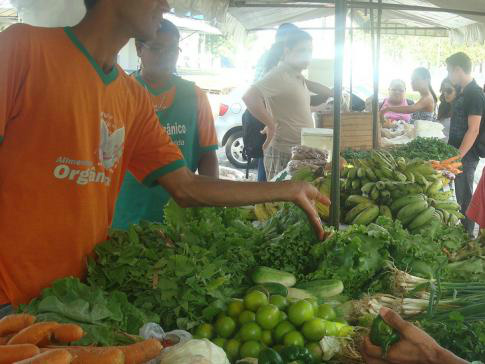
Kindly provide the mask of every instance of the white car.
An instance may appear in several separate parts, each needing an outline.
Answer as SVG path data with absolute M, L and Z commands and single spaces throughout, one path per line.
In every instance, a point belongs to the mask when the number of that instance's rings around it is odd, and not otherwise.
M 242 116 L 246 108 L 242 98 L 249 87 L 247 85 L 233 89 L 229 94 L 222 98 L 219 108 L 219 113 L 216 119 L 215 124 L 220 146 L 224 147 L 226 155 L 231 164 L 238 168 L 246 168 L 247 162 L 243 155 L 243 151 L 244 145 L 242 135 Z M 250 167 L 256 169 L 257 163 L 253 162 Z
M 242 116 L 246 109 L 245 105 L 242 98 L 249 87 L 248 84 L 234 89 L 226 96 L 222 98 L 219 107 L 219 114 L 215 122 L 216 129 L 219 140 L 219 145 L 225 148 L 226 155 L 231 164 L 238 168 L 246 168 L 247 162 L 243 155 L 243 151 L 244 145 L 242 137 Z M 370 90 L 364 86 L 360 85 L 354 88 L 352 101 L 354 111 L 363 111 L 365 104 L 364 100 L 372 94 Z M 253 162 L 250 167 L 257 168 L 257 163 Z M 313 111 L 319 111 L 317 106 Z

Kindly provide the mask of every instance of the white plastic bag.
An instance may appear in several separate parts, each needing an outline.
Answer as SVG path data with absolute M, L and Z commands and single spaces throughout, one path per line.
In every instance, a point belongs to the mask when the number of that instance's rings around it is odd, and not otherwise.
M 443 131 L 444 127 L 442 123 L 422 120 L 418 120 L 414 122 L 416 127 L 415 129 L 417 137 L 425 137 L 430 138 L 434 137 L 437 138 L 442 139 L 446 137 Z
M 168 348 L 163 351 L 160 358 L 161 360 L 160 364 L 230 364 L 230 363 L 223 349 L 207 340 L 191 340 Z

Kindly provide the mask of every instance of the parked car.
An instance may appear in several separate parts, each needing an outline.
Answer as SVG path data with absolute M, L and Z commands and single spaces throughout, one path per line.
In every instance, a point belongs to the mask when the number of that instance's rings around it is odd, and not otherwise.
M 219 113 L 216 119 L 215 124 L 220 146 L 224 147 L 226 155 L 231 164 L 238 168 L 246 168 L 247 164 L 247 159 L 244 157 L 243 152 L 244 145 L 242 135 L 242 116 L 246 108 L 242 98 L 244 94 L 247 90 L 249 86 L 243 86 L 235 88 L 227 96 L 223 97 L 219 106 Z M 256 168 L 257 164 L 255 160 L 251 164 L 250 168 Z
M 219 113 L 215 123 L 220 145 L 225 148 L 225 152 L 228 159 L 236 168 L 246 168 L 247 161 L 243 154 L 244 143 L 242 137 L 242 116 L 246 109 L 246 107 L 242 99 L 249 86 L 245 85 L 234 89 L 226 96 L 222 100 L 219 106 Z M 354 88 L 352 100 L 354 111 L 363 111 L 365 107 L 365 101 L 366 97 L 372 95 L 372 91 L 363 86 L 359 86 Z M 318 95 L 312 101 L 312 105 L 318 103 Z M 253 162 L 250 168 L 257 168 L 256 162 Z

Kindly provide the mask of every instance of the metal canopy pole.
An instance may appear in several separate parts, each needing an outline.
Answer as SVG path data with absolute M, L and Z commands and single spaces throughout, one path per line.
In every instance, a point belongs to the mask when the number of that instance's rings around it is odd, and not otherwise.
M 346 21 L 347 11 L 346 0 L 335 0 L 335 52 L 334 75 L 334 107 L 333 140 L 332 165 L 331 202 L 332 200 L 331 211 L 331 224 L 337 229 L 339 228 L 340 216 L 340 133 L 341 111 L 341 105 L 343 78 L 343 70 L 345 43 Z
M 379 130 L 378 126 L 379 120 L 379 78 L 380 56 L 380 35 L 381 31 L 380 29 L 382 14 L 382 8 L 378 8 L 377 24 L 377 28 L 375 24 L 375 17 L 373 8 L 370 13 L 371 27 L 371 40 L 372 44 L 373 66 L 374 91 L 373 100 L 372 114 L 373 120 L 373 149 L 379 149 Z M 382 0 L 378 0 L 378 4 L 382 4 Z M 369 1 L 373 4 L 373 0 Z

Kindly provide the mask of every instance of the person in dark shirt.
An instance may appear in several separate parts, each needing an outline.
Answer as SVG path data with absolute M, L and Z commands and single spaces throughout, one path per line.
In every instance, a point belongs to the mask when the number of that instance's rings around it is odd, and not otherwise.
M 460 156 L 463 164 L 463 173 L 457 176 L 455 183 L 455 188 L 457 200 L 461 207 L 461 212 L 465 215 L 472 197 L 475 172 L 479 161 L 478 138 L 480 130 L 480 126 L 484 118 L 485 112 L 485 95 L 482 89 L 477 83 L 471 75 L 472 65 L 470 58 L 464 53 L 460 52 L 451 56 L 446 60 L 449 78 L 454 85 L 460 86 L 462 90 L 454 104 L 450 125 L 449 144 L 459 149 Z M 463 222 L 465 228 L 470 235 L 473 235 L 475 223 L 466 217 Z

